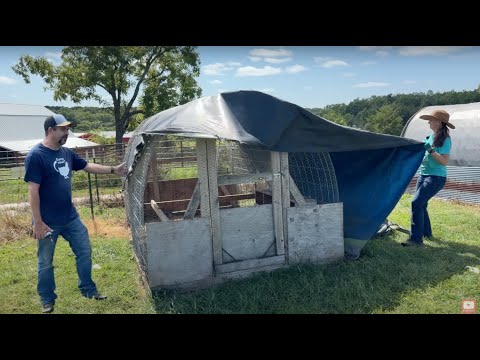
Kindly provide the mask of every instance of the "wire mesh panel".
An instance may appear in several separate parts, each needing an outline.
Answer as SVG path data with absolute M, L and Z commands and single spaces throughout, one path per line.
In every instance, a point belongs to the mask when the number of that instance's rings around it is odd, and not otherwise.
M 163 137 L 152 145 L 152 154 L 149 164 L 144 197 L 145 213 L 145 223 L 160 221 L 159 216 L 165 216 L 169 220 L 182 220 L 184 217 L 198 181 L 196 143 L 195 139 L 167 140 Z M 193 211 L 193 217 L 199 217 L 198 205 Z M 155 204 L 156 208 L 152 208 L 152 200 Z
M 146 138 L 145 150 L 137 153 L 133 169 L 126 180 L 127 195 L 125 198 L 128 220 L 131 228 L 134 247 L 142 269 L 146 272 L 148 264 L 147 259 L 146 233 L 144 223 L 144 195 L 148 166 L 155 146 L 149 146 L 150 143 L 155 143 L 155 138 Z
M 271 180 L 267 180 L 261 175 L 271 174 L 272 170 L 270 155 L 270 151 L 256 147 L 245 145 L 232 141 L 223 141 L 217 143 L 217 156 L 219 183 L 219 188 L 220 208 L 239 207 L 253 206 L 271 203 Z M 232 184 L 228 184 L 229 178 L 241 175 L 245 175 L 245 181 Z M 259 176 L 248 179 L 248 175 L 255 175 Z
M 335 171 L 329 153 L 289 153 L 289 168 L 290 174 L 302 194 L 306 198 L 315 199 L 318 204 L 336 203 L 339 202 L 339 195 Z

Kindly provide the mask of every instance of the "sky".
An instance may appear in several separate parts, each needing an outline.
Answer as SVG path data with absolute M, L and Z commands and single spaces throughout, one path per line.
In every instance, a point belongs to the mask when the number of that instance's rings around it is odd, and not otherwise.
M 219 46 L 211 47 L 199 46 L 198 50 L 201 62 L 201 74 L 197 80 L 203 91 L 203 96 L 210 96 L 224 92 L 242 90 L 257 90 L 306 108 L 322 107 L 332 104 L 348 103 L 357 98 L 367 98 L 375 95 L 402 94 L 431 91 L 435 92 L 473 90 L 480 86 L 480 47 L 442 46 L 400 46 L 396 47 L 354 46 L 340 46 L 336 47 L 322 46 L 235 46 Z M 0 46 L 0 103 L 65 106 L 99 106 L 98 102 L 88 101 L 76 104 L 68 100 L 55 102 L 51 91 L 45 90 L 43 80 L 37 76 L 31 76 L 31 84 L 26 84 L 22 78 L 14 73 L 11 68 L 18 60 L 21 55 L 44 56 L 55 64 L 59 64 L 62 47 L 20 46 Z M 108 100 L 108 95 L 101 88 L 99 93 Z

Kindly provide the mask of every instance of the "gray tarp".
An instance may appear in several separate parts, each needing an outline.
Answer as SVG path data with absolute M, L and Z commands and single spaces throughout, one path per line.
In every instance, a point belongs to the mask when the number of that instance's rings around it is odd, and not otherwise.
M 425 151 L 421 142 L 396 136 L 377 134 L 338 125 L 322 118 L 296 105 L 257 91 L 238 91 L 214 96 L 204 97 L 159 113 L 146 119 L 137 129 L 130 142 L 127 166 L 134 165 L 135 154 L 141 154 L 143 147 L 143 134 L 173 134 L 191 137 L 227 139 L 238 141 L 243 144 L 256 145 L 274 151 L 295 153 L 295 159 L 300 162 L 308 158 L 308 153 L 328 152 L 334 168 L 339 194 L 339 201 L 343 202 L 345 246 L 346 252 L 357 256 L 364 245 L 378 231 L 379 227 L 397 203 L 419 166 Z M 303 181 L 302 176 L 306 178 L 316 178 L 308 172 L 316 169 L 305 169 L 304 174 L 291 174 L 295 181 Z M 308 196 L 313 197 L 322 191 L 314 191 Z M 290 166 L 295 166 L 292 155 Z M 322 198 L 316 198 L 317 202 L 322 202 Z M 322 183 L 311 185 L 321 187 Z

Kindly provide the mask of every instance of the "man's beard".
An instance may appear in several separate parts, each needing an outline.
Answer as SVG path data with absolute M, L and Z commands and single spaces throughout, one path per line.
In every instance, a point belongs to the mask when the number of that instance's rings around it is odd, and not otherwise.
M 68 138 L 68 136 L 66 136 L 62 137 L 59 141 L 60 146 L 61 145 L 65 144 Z

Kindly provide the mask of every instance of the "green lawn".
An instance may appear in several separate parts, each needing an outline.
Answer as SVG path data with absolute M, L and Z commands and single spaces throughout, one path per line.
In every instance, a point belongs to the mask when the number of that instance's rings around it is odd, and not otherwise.
M 92 272 L 100 290 L 110 297 L 106 302 L 95 302 L 81 297 L 76 286 L 77 281 L 73 257 L 65 241 L 60 241 L 55 260 L 56 266 L 58 298 L 54 313 L 167 313 L 224 314 L 243 313 L 368 314 L 377 313 L 460 314 L 462 299 L 480 299 L 480 274 L 467 270 L 467 266 L 480 268 L 480 207 L 464 205 L 432 199 L 429 206 L 435 240 L 426 242 L 425 248 L 404 248 L 399 245 L 408 235 L 397 232 L 369 241 L 358 261 L 341 261 L 335 264 L 294 266 L 239 281 L 231 281 L 220 286 L 192 293 L 158 292 L 152 297 L 141 285 L 131 243 L 125 236 L 112 237 L 92 236 L 94 264 L 101 266 Z M 40 305 L 36 291 L 36 250 L 34 240 L 20 239 L 0 246 L 0 313 L 39 313 Z M 408 228 L 411 196 L 405 194 L 388 219 Z M 118 225 L 118 218 L 123 217 L 123 209 L 97 209 L 96 220 Z M 88 220 L 89 208 L 82 208 L 81 217 Z

